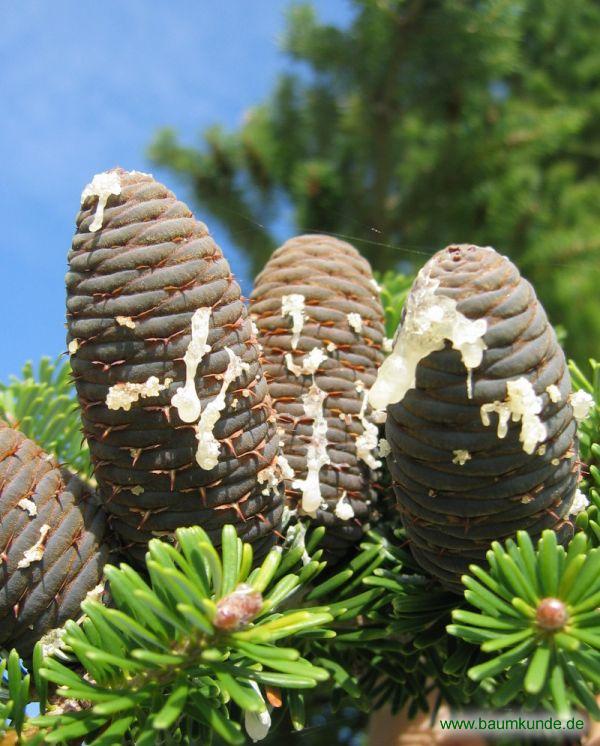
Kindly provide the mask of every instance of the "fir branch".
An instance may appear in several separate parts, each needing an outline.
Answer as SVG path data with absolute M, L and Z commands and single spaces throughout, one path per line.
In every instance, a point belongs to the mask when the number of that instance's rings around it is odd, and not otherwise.
M 84 478 L 92 474 L 88 446 L 82 437 L 79 409 L 71 379 L 71 368 L 68 360 L 52 360 L 48 357 L 42 357 L 36 372 L 31 362 L 27 362 L 22 369 L 21 378 L 12 375 L 9 384 L 0 383 L 0 416 L 12 426 L 16 426 L 28 437 L 34 440 L 46 451 Z
M 486 682 L 492 687 L 491 703 L 495 706 L 503 706 L 517 699 L 526 705 L 552 707 L 562 717 L 567 716 L 573 707 L 584 708 L 596 719 L 600 718 L 600 711 L 595 699 L 600 690 L 599 664 L 600 660 L 600 549 L 590 549 L 585 533 L 577 533 L 566 549 L 557 544 L 555 532 L 544 531 L 536 549 L 525 531 L 518 532 L 516 541 L 508 540 L 504 546 L 495 541 L 487 555 L 489 567 L 485 569 L 472 564 L 470 576 L 463 576 L 465 598 L 478 612 L 462 609 L 453 611 L 453 623 L 446 628 L 448 632 L 470 643 L 479 645 L 483 653 L 492 654 L 486 660 L 470 668 L 469 677 L 476 682 Z
M 270 720 L 267 703 L 281 695 L 290 709 L 295 727 L 302 726 L 302 692 L 329 678 L 328 670 L 307 660 L 296 648 L 282 646 L 283 640 L 331 637 L 330 625 L 336 612 L 324 606 L 307 606 L 304 601 L 288 609 L 291 597 L 298 593 L 324 568 L 317 552 L 312 560 L 306 557 L 303 528 L 293 529 L 286 549 L 274 548 L 259 567 L 252 570 L 252 548 L 241 542 L 232 526 L 224 527 L 221 552 L 216 551 L 202 528 L 187 528 L 176 531 L 177 547 L 158 540 L 151 541 L 146 560 L 148 579 L 125 564 L 105 568 L 114 604 L 111 608 L 89 599 L 81 605 L 85 615 L 81 624 L 69 621 L 61 641 L 84 671 L 79 673 L 50 655 L 42 660 L 40 643 L 36 648 L 33 668 L 39 692 L 47 681 L 56 686 L 58 702 L 48 707 L 46 713 L 27 721 L 27 727 L 38 729 L 46 743 L 59 743 L 84 737 L 89 744 L 122 743 L 165 743 L 176 734 L 195 734 L 208 743 L 213 732 L 229 743 L 244 743 L 244 737 L 234 712 L 243 711 L 248 732 L 255 735 L 267 730 Z M 17 675 L 18 655 L 13 651 L 9 658 L 11 699 L 0 714 L 20 732 L 24 722 L 24 705 L 28 700 L 29 676 L 21 680 Z
M 331 703 L 334 710 L 346 704 L 353 704 L 368 712 L 387 704 L 395 713 L 407 704 L 411 713 L 428 709 L 427 695 L 435 688 L 439 697 L 454 705 L 465 704 L 475 698 L 480 685 L 469 680 L 466 674 L 468 667 L 478 656 L 478 649 L 445 635 L 445 626 L 450 620 L 450 613 L 461 602 L 458 597 L 443 590 L 436 581 L 422 575 L 410 555 L 401 548 L 407 539 L 400 528 L 385 535 L 377 531 L 370 531 L 360 547 L 360 551 L 345 569 L 323 582 L 309 597 L 322 599 L 334 593 L 340 609 L 344 607 L 346 595 L 362 590 L 364 609 L 355 608 L 353 614 L 337 616 L 332 625 L 337 634 L 333 640 L 317 640 L 312 645 L 314 660 L 332 672 L 333 684 Z M 351 572 L 355 568 L 362 568 L 361 573 Z
M 0 659 L 0 739 L 2 743 L 16 743 L 21 739 L 32 746 L 42 742 L 42 736 L 27 722 L 26 709 L 32 696 L 31 677 L 23 667 L 17 652 L 13 649 L 6 659 Z M 37 674 L 34 678 L 37 689 L 37 695 L 41 707 L 45 707 L 45 687 Z M 41 662 L 41 648 L 38 648 L 34 657 L 34 665 L 37 669 Z

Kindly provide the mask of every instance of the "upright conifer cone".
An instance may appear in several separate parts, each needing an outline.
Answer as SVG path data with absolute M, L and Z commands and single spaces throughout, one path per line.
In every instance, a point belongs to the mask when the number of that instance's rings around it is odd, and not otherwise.
M 329 529 L 325 541 L 331 558 L 341 554 L 353 542 L 359 539 L 370 512 L 369 505 L 373 498 L 372 471 L 379 467 L 377 418 L 367 404 L 366 396 L 382 360 L 384 336 L 383 311 L 378 289 L 369 265 L 350 244 L 328 236 L 306 235 L 289 240 L 275 252 L 257 279 L 251 299 L 251 314 L 257 325 L 265 373 L 274 403 L 288 467 L 286 471 L 286 499 L 289 506 L 311 516 Z
M 278 449 L 274 418 L 251 327 L 238 286 L 223 255 L 206 228 L 167 188 L 146 174 L 118 169 L 97 175 L 85 189 L 69 260 L 67 311 L 69 350 L 87 438 L 100 490 L 113 526 L 132 558 L 142 559 L 149 538 L 170 534 L 180 526 L 199 524 L 218 542 L 222 525 L 232 522 L 259 555 L 272 545 L 282 510 L 277 461 Z
M 502 540 L 525 528 L 534 538 L 544 529 L 553 528 L 564 541 L 572 534 L 571 514 L 578 478 L 575 404 L 564 354 L 531 285 L 521 277 L 515 265 L 491 248 L 457 244 L 437 253 L 421 270 L 410 293 L 391 356 L 383 364 L 369 398 L 374 406 L 387 407 L 386 437 L 392 450 L 388 460 L 400 511 L 417 562 L 451 589 L 460 590 L 460 576 L 471 562 L 481 562 L 492 540 Z
M 80 479 L 63 470 L 34 443 L 17 430 L 0 421 L 0 647 L 16 647 L 22 656 L 29 656 L 34 645 L 45 633 L 80 615 L 80 605 L 87 593 L 94 590 L 100 583 L 109 552 L 104 540 L 106 519 L 97 499 Z

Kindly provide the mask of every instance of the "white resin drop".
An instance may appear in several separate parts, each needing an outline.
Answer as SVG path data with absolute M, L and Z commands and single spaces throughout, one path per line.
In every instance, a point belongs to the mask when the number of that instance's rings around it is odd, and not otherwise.
M 384 458 L 388 456 L 391 452 L 391 447 L 389 443 L 386 438 L 381 438 L 378 443 L 378 452 L 380 457 Z
M 305 315 L 305 297 L 300 294 L 291 294 L 282 296 L 282 314 L 284 317 L 288 315 L 292 317 L 292 334 L 291 345 L 293 349 L 296 349 L 304 323 Z
M 378 446 L 378 439 L 379 431 L 375 424 L 369 421 L 366 416 L 366 411 L 368 404 L 368 391 L 365 391 L 362 402 L 361 409 L 359 413 L 359 419 L 363 427 L 363 433 L 356 438 L 356 452 L 357 458 L 363 460 L 373 471 L 381 467 L 381 462 L 375 458 L 374 453 Z
M 586 419 L 589 415 L 595 402 L 592 395 L 582 390 L 571 393 L 568 399 L 572 407 L 574 418 L 579 422 Z
M 268 495 L 272 492 L 277 490 L 283 479 L 290 480 L 294 478 L 294 471 L 290 466 L 286 458 L 283 454 L 278 454 L 274 461 L 267 467 L 258 472 L 257 477 L 258 484 L 266 484 L 266 486 L 262 491 L 262 495 Z
M 56 656 L 66 658 L 61 652 L 63 647 L 63 639 L 67 631 L 64 627 L 52 628 L 42 636 L 39 641 L 41 652 L 44 657 Z
M 201 403 L 196 390 L 196 375 L 198 366 L 204 356 L 211 350 L 211 346 L 207 344 L 207 340 L 209 332 L 209 323 L 212 311 L 212 307 L 202 307 L 195 311 L 191 320 L 191 339 L 183 359 L 186 367 L 186 376 L 184 385 L 176 391 L 171 400 L 171 405 L 175 407 L 181 420 L 188 423 L 196 422 L 199 418 L 201 413 Z
M 215 437 L 213 431 L 215 425 L 219 419 L 222 411 L 225 407 L 225 394 L 230 384 L 244 372 L 249 370 L 249 364 L 244 362 L 228 348 L 224 348 L 229 356 L 229 363 L 223 377 L 221 388 L 218 394 L 205 408 L 196 427 L 196 437 L 198 441 L 196 460 L 201 469 L 210 470 L 217 465 L 220 452 L 220 443 Z
M 306 375 L 314 375 L 317 371 L 319 367 L 327 358 L 327 356 L 321 348 L 315 347 L 303 357 L 301 365 L 294 364 L 292 354 L 288 352 L 285 356 L 286 367 L 295 375 L 299 377 Z
M 23 498 L 18 501 L 17 505 L 21 508 L 27 512 L 30 517 L 33 517 L 37 515 L 37 507 L 34 501 L 28 498 Z
M 348 322 L 351 328 L 358 334 L 360 334 L 362 330 L 362 325 L 363 321 L 361 316 L 357 313 L 348 313 L 347 316 Z
M 327 395 L 326 393 L 313 384 L 307 393 L 302 396 L 305 415 L 313 420 L 313 424 L 311 438 L 307 448 L 307 473 L 305 479 L 297 479 L 292 482 L 292 488 L 301 490 L 302 494 L 301 508 L 304 512 L 314 517 L 322 502 L 319 474 L 321 467 L 331 462 L 327 452 L 327 421 L 323 411 L 323 403 Z
M 578 488 L 576 490 L 574 500 L 571 507 L 570 512 L 571 515 L 575 515 L 580 513 L 586 509 L 589 506 L 590 502 L 584 493 Z
M 18 562 L 17 567 L 21 569 L 29 567 L 34 562 L 40 561 L 43 557 L 45 542 L 47 535 L 50 530 L 50 526 L 47 524 L 43 524 L 39 530 L 39 537 L 36 543 L 24 552 L 23 558 Z
M 481 420 L 485 427 L 490 425 L 490 413 L 498 414 L 497 435 L 500 439 L 505 437 L 508 431 L 508 424 L 511 419 L 515 422 L 521 421 L 521 429 L 519 439 L 525 452 L 532 455 L 537 445 L 547 438 L 547 429 L 538 416 L 542 410 L 542 398 L 536 395 L 532 385 L 527 379 L 522 377 L 513 381 L 507 381 L 507 395 L 504 401 L 497 401 L 483 404 L 480 409 Z
M 128 412 L 131 408 L 131 404 L 137 401 L 141 398 L 148 398 L 158 396 L 160 392 L 168 388 L 173 380 L 167 377 L 162 385 L 156 376 L 150 376 L 145 383 L 137 383 L 127 382 L 115 384 L 109 388 L 106 399 L 106 404 L 108 409 L 115 410 L 122 409 Z
M 105 583 L 101 582 L 92 589 L 86 593 L 86 600 L 96 601 L 100 601 L 106 589 L 104 584 Z
M 295 473 L 287 459 L 282 453 L 277 456 L 277 463 L 280 470 L 281 476 L 283 479 L 290 480 L 294 479 Z
M 347 521 L 353 518 L 355 514 L 351 504 L 348 500 L 346 492 L 344 492 L 336 504 L 334 512 L 337 517 L 343 521 Z
M 89 227 L 89 232 L 97 232 L 102 226 L 104 211 L 108 198 L 112 195 L 119 195 L 121 192 L 121 184 L 119 174 L 114 171 L 109 172 L 105 172 L 95 175 L 92 180 L 84 189 L 81 195 L 81 204 L 83 204 L 87 198 L 97 196 L 98 200 L 94 218 Z
M 453 450 L 453 456 L 452 463 L 463 466 L 469 459 L 470 461 L 472 457 L 468 450 L 461 449 Z
M 378 410 L 374 409 L 371 413 L 371 421 L 376 424 L 384 424 L 387 419 L 387 410 Z
M 127 316 L 116 316 L 115 319 L 118 325 L 133 329 L 137 326 L 136 325 L 132 318 Z
M 443 349 L 446 341 L 451 342 L 453 348 L 459 351 L 467 372 L 479 366 L 486 346 L 483 337 L 487 329 L 486 319 L 471 320 L 458 311 L 456 300 L 436 293 L 440 282 L 430 277 L 431 268 L 426 265 L 420 272 L 406 303 L 404 320 L 395 337 L 392 352 L 379 369 L 376 381 L 369 394 L 370 404 L 377 409 L 384 409 L 390 404 L 400 402 L 407 392 L 416 386 L 416 369 L 419 362 L 433 352 Z M 469 386 L 467 393 L 472 396 Z

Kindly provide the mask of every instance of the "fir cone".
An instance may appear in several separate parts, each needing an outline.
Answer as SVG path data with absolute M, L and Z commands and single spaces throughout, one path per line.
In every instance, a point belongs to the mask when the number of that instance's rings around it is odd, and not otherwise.
M 460 577 L 472 562 L 481 562 L 492 540 L 503 540 L 522 528 L 535 537 L 544 529 L 553 528 L 564 542 L 573 532 L 570 515 L 578 479 L 576 424 L 570 399 L 571 385 L 564 354 L 531 285 L 520 276 L 514 264 L 491 248 L 459 244 L 438 252 L 421 270 L 412 288 L 391 354 L 382 366 L 369 398 L 373 406 L 387 407 L 386 437 L 392 450 L 388 460 L 401 515 L 416 561 L 449 588 L 460 591 Z
M 109 551 L 104 539 L 106 518 L 96 498 L 79 478 L 62 469 L 34 442 L 0 420 L 0 647 L 16 647 L 22 656 L 29 656 L 34 644 L 46 633 L 80 614 L 80 605 L 87 593 L 96 589 L 101 582 L 103 568 L 108 558 Z
M 235 524 L 242 539 L 252 542 L 259 556 L 272 545 L 282 512 L 277 460 L 278 448 L 273 414 L 258 356 L 258 349 L 238 286 L 223 255 L 203 223 L 196 221 L 187 206 L 149 175 L 117 169 L 99 175 L 85 188 L 69 261 L 67 311 L 69 348 L 84 428 L 101 494 L 113 527 L 130 557 L 141 562 L 150 537 L 171 535 L 178 526 L 201 525 L 218 544 L 224 523 Z
M 328 236 L 306 235 L 289 240 L 275 252 L 257 279 L 251 299 L 251 311 L 262 347 L 262 361 L 277 415 L 277 420 L 289 469 L 286 474 L 286 501 L 291 510 L 298 509 L 328 528 L 324 544 L 332 560 L 360 538 L 373 499 L 372 470 L 378 469 L 378 432 L 371 409 L 367 406 L 366 395 L 383 357 L 382 347 L 384 339 L 383 311 L 378 289 L 367 261 L 349 244 Z

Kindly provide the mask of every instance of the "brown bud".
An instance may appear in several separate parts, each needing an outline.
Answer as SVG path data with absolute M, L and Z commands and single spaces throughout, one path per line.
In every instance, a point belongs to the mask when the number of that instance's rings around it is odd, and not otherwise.
M 220 599 L 217 604 L 217 611 L 213 623 L 216 628 L 225 631 L 232 631 L 237 630 L 245 626 L 258 614 L 262 607 L 263 601 L 261 593 L 252 589 L 248 584 L 240 584 L 234 591 Z
M 545 630 L 552 631 L 563 628 L 568 620 L 568 613 L 565 604 L 559 599 L 550 597 L 541 600 L 538 605 L 536 613 L 536 619 L 538 626 Z

